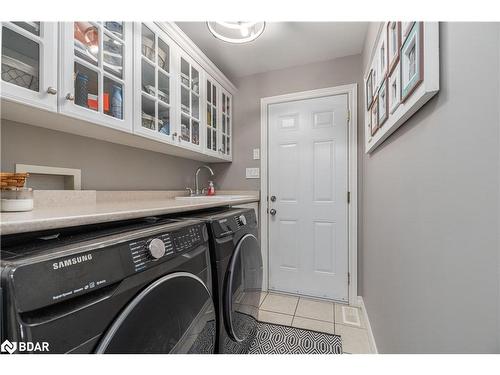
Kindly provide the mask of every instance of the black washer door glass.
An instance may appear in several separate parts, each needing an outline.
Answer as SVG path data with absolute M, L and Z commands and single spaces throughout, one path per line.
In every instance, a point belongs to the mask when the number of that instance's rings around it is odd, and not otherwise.
M 204 283 L 194 275 L 182 272 L 178 272 L 161 278 L 151 284 L 134 298 L 118 317 L 105 335 L 97 349 L 98 353 L 213 353 L 215 346 L 215 312 L 211 296 Z
M 227 330 L 232 339 L 238 342 L 252 339 L 256 331 L 259 303 L 262 290 L 262 260 L 259 242 L 255 236 L 251 234 L 245 234 L 238 243 L 231 259 L 226 277 L 225 294 L 225 322 Z

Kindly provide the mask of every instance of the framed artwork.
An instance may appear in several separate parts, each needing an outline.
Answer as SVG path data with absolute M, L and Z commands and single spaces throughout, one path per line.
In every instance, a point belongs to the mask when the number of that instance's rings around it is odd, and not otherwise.
M 365 116 L 365 121 L 367 128 L 366 132 L 371 136 L 372 121 L 371 114 L 371 110 L 368 110 L 367 112 L 367 116 Z
M 369 111 L 370 108 L 373 100 L 373 84 L 372 80 L 373 76 L 373 70 L 370 70 L 370 71 L 365 81 L 366 104 L 366 111 Z
M 378 102 L 379 98 L 375 96 L 375 98 L 372 105 L 370 113 L 371 113 L 371 136 L 375 135 L 379 128 L 378 121 Z
M 378 67 L 376 63 L 377 59 L 374 59 L 374 63 L 371 69 L 372 73 L 372 80 L 371 78 L 372 86 L 372 94 L 374 98 L 374 96 L 378 89 Z M 372 104 L 373 102 L 373 98 L 372 99 Z
M 440 84 L 439 22 L 406 22 L 388 21 L 379 23 L 377 38 L 370 45 L 370 58 L 364 67 L 365 99 L 366 103 L 364 121 L 365 152 L 370 153 L 377 149 L 393 132 L 407 121 L 410 116 L 416 112 L 435 95 L 439 92 Z
M 384 79 L 379 89 L 378 96 L 378 125 L 379 129 L 385 122 L 388 118 L 389 117 L 388 108 L 387 82 L 387 79 Z
M 401 28 L 402 38 L 402 42 L 404 41 L 406 37 L 409 33 L 411 29 L 415 22 L 416 21 L 412 21 L 410 22 L 401 22 Z
M 423 64 L 423 24 L 420 22 L 416 22 L 413 26 L 401 48 L 401 60 L 400 64 L 401 78 L 401 100 L 403 103 L 408 99 L 423 80 L 424 67 Z
M 401 22 L 388 22 L 387 27 L 387 41 L 388 63 L 388 76 L 392 73 L 396 66 L 399 60 L 401 43 Z
M 387 87 L 388 92 L 387 94 L 388 98 L 388 102 L 389 114 L 393 114 L 398 107 L 400 103 L 401 97 L 400 98 L 401 92 L 401 81 L 400 68 L 398 63 L 395 68 L 389 76 L 388 79 L 388 89 Z
M 377 49 L 376 56 L 375 60 L 377 61 L 378 69 L 378 73 L 377 90 L 387 74 L 388 66 L 387 43 L 387 39 L 383 33 L 380 38 Z

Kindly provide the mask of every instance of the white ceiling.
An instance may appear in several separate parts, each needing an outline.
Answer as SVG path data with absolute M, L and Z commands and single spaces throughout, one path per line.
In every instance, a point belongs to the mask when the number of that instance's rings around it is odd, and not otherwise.
M 366 22 L 279 22 L 267 23 L 263 34 L 256 40 L 250 43 L 241 45 L 230 44 L 217 39 L 211 34 L 205 22 L 177 22 L 177 24 L 212 61 L 231 79 L 237 78 L 258 73 L 342 57 L 361 53 L 363 46 L 368 25 Z

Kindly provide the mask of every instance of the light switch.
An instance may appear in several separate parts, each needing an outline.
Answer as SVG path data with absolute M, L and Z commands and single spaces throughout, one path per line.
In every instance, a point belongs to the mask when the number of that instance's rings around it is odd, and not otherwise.
M 260 150 L 259 148 L 255 148 L 254 150 L 253 148 L 253 159 L 255 160 L 259 160 L 260 158 Z
M 260 168 L 246 168 L 246 178 L 249 179 L 256 179 L 260 178 Z

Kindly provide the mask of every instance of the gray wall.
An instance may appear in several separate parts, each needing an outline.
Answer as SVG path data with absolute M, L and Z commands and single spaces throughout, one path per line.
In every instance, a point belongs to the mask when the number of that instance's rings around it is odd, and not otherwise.
M 82 169 L 82 189 L 107 190 L 181 190 L 188 186 L 194 186 L 194 174 L 196 167 L 204 163 L 121 145 L 28 125 L 2 120 L 1 133 L 1 163 L 2 171 L 14 171 L 17 163 Z M 29 179 L 31 186 L 42 189 L 63 189 L 63 180 L 59 178 L 41 178 L 37 175 Z M 206 182 L 205 172 L 200 180 Z
M 445 23 L 440 27 L 441 69 L 441 91 L 375 151 L 363 159 L 363 225 L 360 258 L 361 289 L 379 351 L 383 353 L 454 352 L 498 352 L 499 302 L 498 238 L 499 218 L 499 53 L 499 24 Z M 363 57 L 365 67 L 375 34 L 371 26 Z
M 358 83 L 359 98 L 361 98 L 360 88 L 361 84 L 361 54 L 322 62 L 247 76 L 235 81 L 239 91 L 234 99 L 234 119 L 233 160 L 232 164 L 215 165 L 218 182 L 223 189 L 232 189 L 255 190 L 260 189 L 260 179 L 245 179 L 245 168 L 260 166 L 260 160 L 253 160 L 253 148 L 260 148 L 260 98 L 288 93 L 309 90 L 354 83 Z

